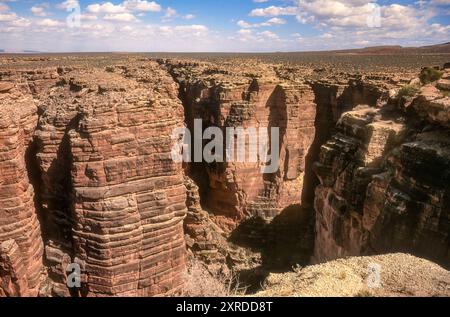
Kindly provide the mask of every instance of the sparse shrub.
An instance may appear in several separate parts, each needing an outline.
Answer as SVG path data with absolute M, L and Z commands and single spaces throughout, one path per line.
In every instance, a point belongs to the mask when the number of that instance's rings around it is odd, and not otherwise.
M 438 80 L 442 77 L 443 73 L 443 72 L 431 67 L 427 67 L 422 70 L 420 75 L 419 77 L 421 81 L 422 84 L 428 84 Z
M 355 297 L 374 297 L 374 295 L 368 290 L 364 290 L 360 291 L 359 293 L 357 293 Z
M 444 97 L 450 97 L 450 91 L 446 90 L 440 90 Z
M 419 89 L 417 86 L 413 85 L 404 85 L 406 86 L 402 87 L 398 93 L 398 97 L 400 98 L 405 97 L 412 97 L 419 93 Z
M 196 260 L 192 260 L 188 265 L 187 271 L 185 273 L 185 285 L 183 289 L 183 296 L 194 297 L 223 297 L 240 296 L 246 294 L 246 288 L 241 286 L 239 280 L 238 276 L 231 272 L 225 276 L 223 275 L 215 276 L 209 272 L 203 264 Z
M 347 273 L 345 271 L 341 271 L 338 276 L 339 279 L 343 280 L 347 278 Z

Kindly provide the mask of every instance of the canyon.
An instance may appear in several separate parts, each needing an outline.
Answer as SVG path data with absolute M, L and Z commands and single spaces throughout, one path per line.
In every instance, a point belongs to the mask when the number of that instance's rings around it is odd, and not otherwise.
M 429 268 L 434 277 L 426 276 L 427 295 L 448 295 L 450 257 L 450 64 L 429 68 L 405 67 L 402 71 L 381 69 L 361 72 L 345 72 L 326 64 L 314 67 L 304 64 L 276 63 L 253 58 L 173 58 L 126 54 L 89 56 L 1 56 L 0 81 L 0 296 L 62 296 L 85 297 L 112 296 L 174 296 L 186 294 L 186 273 L 192 261 L 197 261 L 212 276 L 236 276 L 252 295 L 264 281 L 266 295 L 293 295 L 279 284 L 289 283 L 292 267 L 321 264 L 310 268 L 319 270 L 330 261 L 347 257 L 363 280 L 367 264 L 371 261 L 387 266 L 398 264 L 388 276 L 404 282 L 405 278 L 392 276 L 413 265 Z M 225 132 L 227 128 L 279 128 L 279 159 L 277 172 L 260 173 L 265 161 L 259 156 L 257 162 L 175 162 L 171 155 L 177 141 L 172 135 L 175 129 L 185 127 L 194 132 L 194 120 L 201 120 L 203 128 L 216 127 Z M 67 287 L 69 264 L 76 264 L 80 271 L 80 287 Z M 340 290 L 318 290 L 302 284 L 307 291 L 299 293 L 323 296 Z M 364 289 L 358 279 L 358 288 L 340 295 L 355 296 Z M 374 256 L 389 253 L 407 253 L 434 263 L 404 255 Z M 382 295 L 398 295 L 398 291 L 385 290 Z M 274 273 L 291 272 L 284 276 L 273 278 Z M 192 142 L 208 143 L 193 136 Z

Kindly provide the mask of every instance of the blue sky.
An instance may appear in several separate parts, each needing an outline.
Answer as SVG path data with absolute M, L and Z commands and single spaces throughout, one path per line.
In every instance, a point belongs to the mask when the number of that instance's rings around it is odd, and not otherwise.
M 419 46 L 450 41 L 450 0 L 298 0 L 121 0 L 73 0 L 36 1 L 30 0 L 0 0 L 0 48 L 9 51 L 29 50 L 62 52 L 67 51 L 153 51 L 228 52 L 309 51 L 385 45 Z

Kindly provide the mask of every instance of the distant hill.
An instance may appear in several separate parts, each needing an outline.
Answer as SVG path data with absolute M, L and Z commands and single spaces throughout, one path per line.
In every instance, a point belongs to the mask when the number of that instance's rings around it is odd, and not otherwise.
M 333 53 L 349 55 L 353 54 L 358 55 L 392 55 L 415 54 L 450 54 L 450 42 L 446 42 L 448 43 L 418 47 L 387 46 L 379 46 L 369 47 L 358 49 L 350 49 L 342 50 L 328 51 L 328 53 L 332 52 Z

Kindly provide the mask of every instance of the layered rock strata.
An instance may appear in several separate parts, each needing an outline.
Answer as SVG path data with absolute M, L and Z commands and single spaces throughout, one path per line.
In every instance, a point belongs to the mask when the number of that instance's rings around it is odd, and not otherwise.
M 322 147 L 319 161 L 315 166 L 315 170 L 320 180 L 315 199 L 316 219 L 315 260 L 320 262 L 351 255 L 376 254 L 394 251 L 410 252 L 439 262 L 446 266 L 450 264 L 449 209 L 448 199 L 450 191 L 450 167 L 448 119 L 448 94 L 443 90 L 436 89 L 434 85 L 428 85 L 421 88 L 417 95 L 409 97 L 406 103 L 403 95 L 394 98 L 381 108 L 362 106 L 343 115 L 337 126 L 338 133 Z
M 275 173 L 265 174 L 261 173 L 261 167 L 264 163 L 259 156 L 257 162 L 229 162 L 209 164 L 205 163 L 193 164 L 193 179 L 205 179 L 199 181 L 204 200 L 203 205 L 215 214 L 238 220 L 253 216 L 274 217 L 285 207 L 300 202 L 305 166 L 305 158 L 314 137 L 315 104 L 313 91 L 308 85 L 280 81 L 270 68 L 256 69 L 253 74 L 242 70 L 235 73 L 207 64 L 176 63 L 169 61 L 160 61 L 167 66 L 174 77 L 180 84 L 181 95 L 185 104 L 187 124 L 193 132 L 194 119 L 202 119 L 203 128 L 214 126 L 221 128 L 226 136 L 226 128 L 260 128 L 269 129 L 273 127 L 279 128 L 279 163 Z M 248 154 L 252 147 L 246 141 L 245 150 Z
M 181 125 L 183 119 L 182 108 L 176 97 L 176 86 L 169 77 L 154 64 L 145 64 L 145 72 L 141 69 L 110 69 L 106 72 L 97 70 L 89 71 L 74 71 L 64 75 L 59 85 L 51 92 L 42 117 L 37 135 L 43 146 L 38 155 L 41 164 L 44 187 L 48 192 L 43 197 L 48 199 L 46 214 L 51 218 L 46 223 L 57 228 L 48 230 L 57 237 L 50 237 L 47 255 L 56 255 L 50 259 L 64 267 L 67 261 L 66 250 L 69 258 L 81 266 L 83 287 L 80 291 L 83 296 L 114 295 L 152 296 L 177 292 L 181 288 L 185 254 L 183 230 L 183 221 L 186 211 L 185 201 L 186 197 L 181 166 L 173 161 L 170 154 L 174 142 L 171 138 L 172 130 Z M 51 248 L 56 246 L 57 251 L 52 253 Z M 64 102 L 58 102 L 63 94 Z
M 32 139 L 38 118 L 36 105 L 27 85 L 6 81 L 0 81 L 0 88 L 0 211 L 0 296 L 37 296 L 39 289 L 39 284 L 43 267 L 42 259 L 43 251 L 43 245 L 40 227 L 35 206 L 35 200 L 34 190 L 29 177 L 29 151 L 32 145 Z

